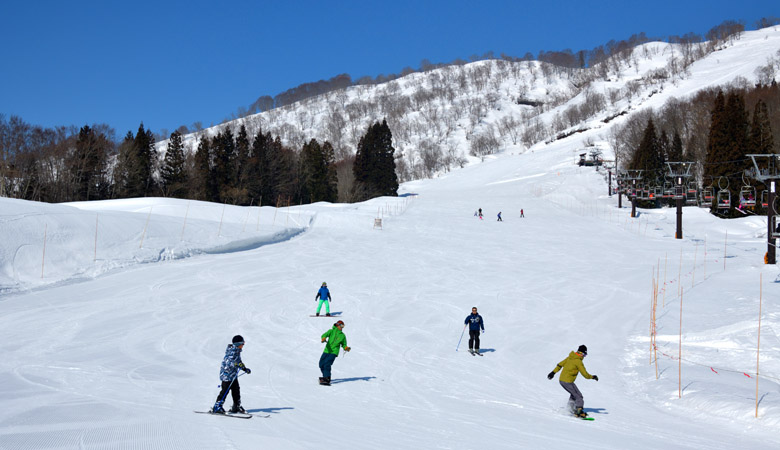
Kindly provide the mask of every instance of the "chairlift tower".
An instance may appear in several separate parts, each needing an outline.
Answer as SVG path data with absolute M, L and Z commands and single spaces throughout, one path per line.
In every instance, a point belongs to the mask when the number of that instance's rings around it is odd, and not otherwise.
M 767 258 L 766 262 L 769 264 L 776 264 L 776 239 L 780 237 L 780 228 L 778 228 L 777 219 L 780 208 L 777 195 L 777 185 L 780 180 L 780 154 L 747 154 L 753 160 L 754 170 L 751 176 L 765 184 L 769 191 L 767 206 Z
M 615 168 L 614 164 L 610 162 L 604 161 L 604 167 L 607 169 L 608 173 L 608 196 L 611 197 L 612 195 L 612 173 Z
M 676 200 L 677 216 L 675 239 L 683 239 L 682 222 L 682 209 L 683 203 L 686 197 L 683 191 L 683 186 L 687 185 L 687 181 L 691 176 L 691 169 L 695 163 L 692 162 L 666 162 L 669 176 L 674 180 L 675 188 L 675 192 L 674 199 Z
M 632 205 L 631 217 L 635 219 L 636 215 L 637 182 L 642 179 L 642 172 L 645 170 L 626 170 L 624 180 L 630 187 L 630 193 L 629 193 Z

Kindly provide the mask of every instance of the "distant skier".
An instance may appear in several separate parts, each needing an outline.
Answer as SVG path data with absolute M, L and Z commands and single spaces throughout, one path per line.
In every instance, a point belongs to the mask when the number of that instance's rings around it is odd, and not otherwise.
M 316 316 L 320 316 L 320 311 L 324 303 L 325 304 L 326 310 L 326 316 L 331 316 L 329 309 L 329 304 L 331 300 L 331 296 L 327 286 L 326 282 L 323 282 L 318 292 L 315 297 L 315 301 L 320 300 L 316 312 Z
M 559 380 L 560 385 L 570 394 L 568 405 L 571 412 L 577 417 L 584 418 L 588 416 L 583 410 L 584 402 L 583 396 L 577 387 L 574 382 L 580 372 L 586 378 L 598 381 L 598 376 L 589 374 L 585 368 L 583 363 L 583 359 L 587 354 L 587 347 L 584 345 L 579 345 L 577 352 L 572 351 L 567 358 L 557 364 L 556 368 L 548 374 L 548 379 L 552 380 L 557 372 L 562 371 Z
M 478 210 L 478 216 L 481 221 L 483 219 L 483 215 L 482 210 L 480 207 Z
M 238 370 L 240 369 L 250 375 L 251 370 L 244 365 L 241 359 L 241 352 L 245 343 L 242 336 L 237 335 L 232 338 L 232 343 L 228 345 L 220 368 L 221 390 L 212 409 L 211 413 L 226 414 L 223 406 L 228 390 L 232 394 L 233 405 L 230 411 L 232 413 L 245 413 L 245 409 L 241 406 L 240 389 L 238 378 Z
M 521 209 L 521 213 L 520 217 L 523 218 L 524 218 L 524 214 L 523 209 Z
M 319 379 L 320 385 L 325 385 L 329 386 L 331 382 L 331 367 L 339 353 L 339 347 L 343 347 L 346 352 L 352 350 L 347 345 L 346 335 L 342 331 L 345 325 L 343 321 L 339 320 L 334 324 L 332 328 L 324 333 L 321 337 L 321 342 L 325 343 L 327 341 L 319 362 L 319 367 L 323 375 Z
M 501 212 L 499 212 L 497 216 L 497 221 L 502 221 Z
M 464 324 L 469 324 L 469 352 L 475 354 L 479 354 L 480 342 L 479 335 L 480 337 L 480 329 L 484 334 L 484 322 L 482 318 L 478 313 L 476 307 L 473 307 L 470 315 L 465 319 Z

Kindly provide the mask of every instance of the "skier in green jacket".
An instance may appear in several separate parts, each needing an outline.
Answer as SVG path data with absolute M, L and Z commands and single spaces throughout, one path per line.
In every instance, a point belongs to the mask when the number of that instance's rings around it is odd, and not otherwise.
M 580 373 L 586 378 L 598 381 L 598 376 L 589 374 L 585 368 L 583 363 L 583 359 L 587 354 L 587 347 L 581 344 L 576 352 L 572 351 L 567 358 L 557 364 L 554 370 L 548 374 L 548 379 L 552 380 L 557 372 L 562 371 L 559 380 L 560 385 L 570 394 L 568 405 L 573 414 L 578 417 L 583 418 L 587 417 L 587 413 L 583 412 L 584 400 L 581 393 L 574 382 Z
M 331 379 L 331 367 L 339 353 L 339 348 L 342 346 L 347 353 L 351 350 L 347 345 L 346 335 L 342 331 L 345 325 L 343 321 L 339 320 L 334 324 L 332 328 L 324 333 L 321 337 L 321 342 L 325 343 L 327 339 L 324 351 L 319 362 L 319 366 L 323 376 L 319 378 L 320 385 L 330 385 Z

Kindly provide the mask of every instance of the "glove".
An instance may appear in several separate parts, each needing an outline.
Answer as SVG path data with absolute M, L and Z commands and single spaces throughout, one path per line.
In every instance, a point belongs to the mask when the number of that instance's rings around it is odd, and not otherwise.
M 344 349 L 347 353 L 348 352 L 352 349 L 351 348 L 347 346 L 348 347 L 344 347 Z
M 484 334 L 486 333 L 486 330 L 483 329 L 481 333 Z
M 547 375 L 548 380 L 552 380 L 554 378 L 555 374 L 555 372 L 553 371 L 551 372 Z
M 597 375 L 593 375 L 592 378 L 593 379 L 596 381 L 600 380 L 599 379 Z
M 248 374 L 252 373 L 250 372 L 252 371 L 248 368 L 242 363 L 241 362 L 238 366 L 240 369 L 244 371 Z
M 321 341 L 321 343 L 324 343 L 326 340 L 326 338 L 322 338 Z

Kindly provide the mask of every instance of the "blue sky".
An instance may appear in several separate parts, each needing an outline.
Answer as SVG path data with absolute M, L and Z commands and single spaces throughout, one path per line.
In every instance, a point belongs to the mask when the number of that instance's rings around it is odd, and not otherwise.
M 217 124 L 261 95 L 274 95 L 297 85 L 346 73 L 355 78 L 400 72 L 406 66 L 417 68 L 423 59 L 441 63 L 490 51 L 518 56 L 543 50 L 589 49 L 613 39 L 621 40 L 641 31 L 654 38 L 691 32 L 702 34 L 724 20 L 743 20 L 749 30 L 760 17 L 780 16 L 779 1 L 658 1 L 654 2 L 598 1 L 407 1 L 377 2 L 359 1 L 257 1 L 207 2 L 196 0 L 183 2 L 62 1 L 5 2 L 0 6 L 2 53 L 0 76 L 0 114 L 21 116 L 28 123 L 47 126 L 106 123 L 115 128 L 119 138 L 141 123 L 157 132 L 200 121 L 205 126 Z

